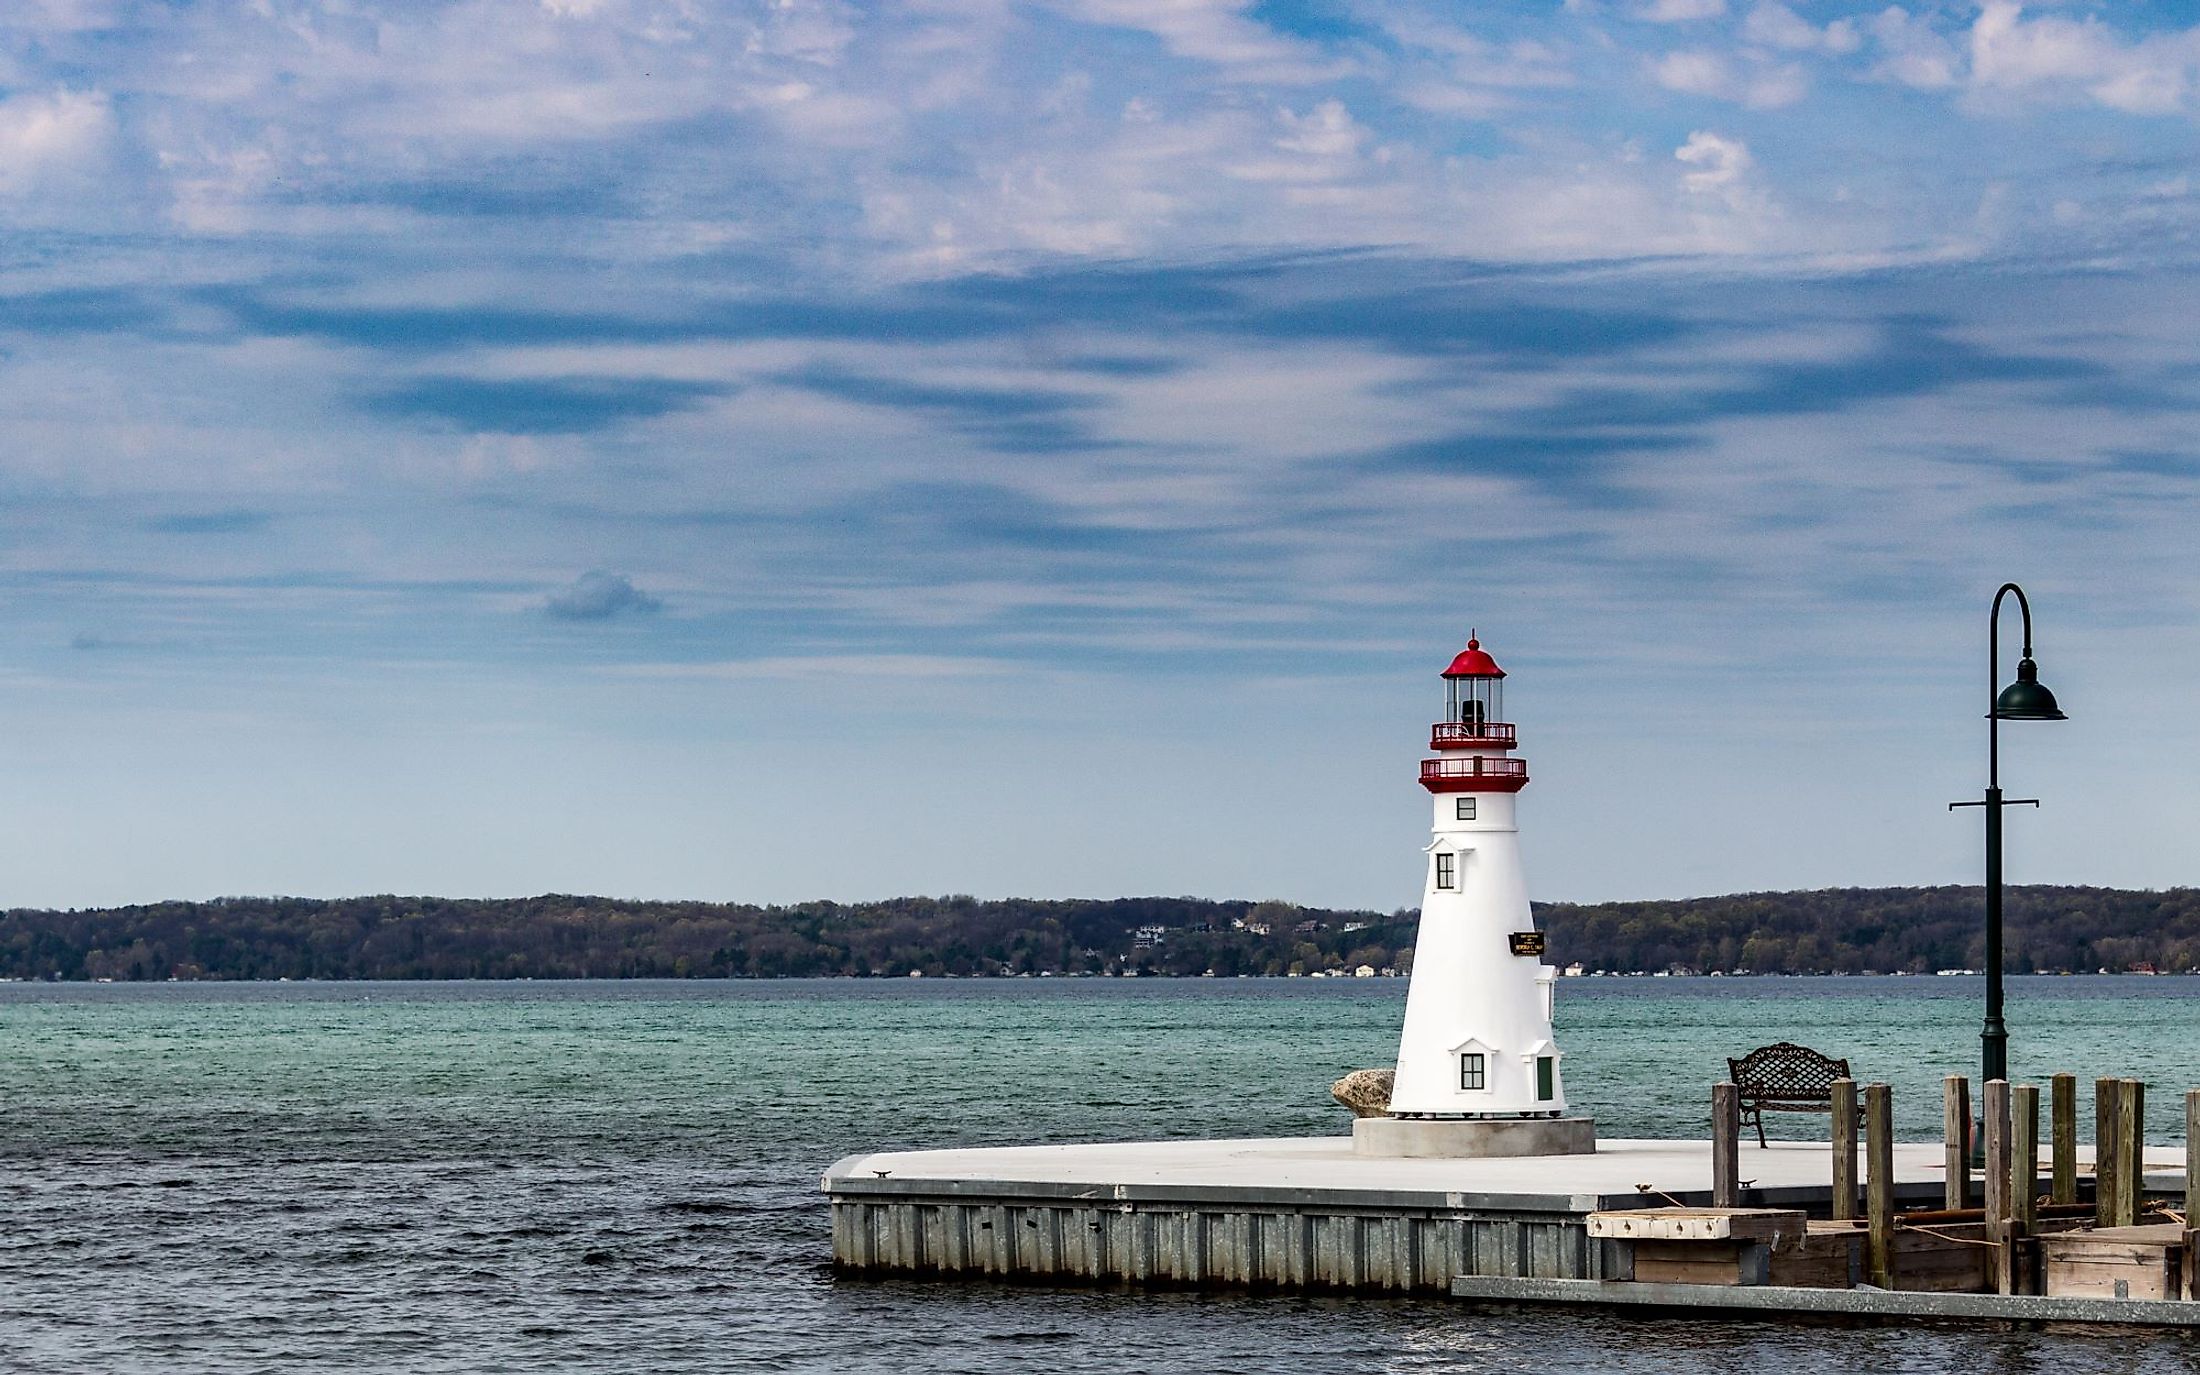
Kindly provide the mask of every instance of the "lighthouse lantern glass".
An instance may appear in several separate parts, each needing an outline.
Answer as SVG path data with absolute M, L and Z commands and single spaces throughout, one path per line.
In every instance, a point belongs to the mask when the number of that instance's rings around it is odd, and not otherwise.
M 1497 677 L 1461 676 L 1446 679 L 1448 692 L 1447 721 L 1478 727 L 1487 723 L 1503 721 L 1501 700 L 1502 679 Z

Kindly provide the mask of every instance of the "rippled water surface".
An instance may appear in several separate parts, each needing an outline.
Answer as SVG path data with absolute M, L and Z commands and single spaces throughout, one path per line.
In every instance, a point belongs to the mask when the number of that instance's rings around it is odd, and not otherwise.
M 1325 1085 L 1342 1071 L 1391 1060 L 1403 981 L 1111 981 L 0 986 L 0 1370 L 45 1372 L 339 1370 L 468 1371 L 1727 1371 L 2187 1371 L 2200 1367 L 2200 1342 L 2179 1336 L 1625 1319 L 1586 1313 L 1475 1310 L 1443 1302 L 1172 1295 L 834 1280 L 817 1175 L 839 1155 L 881 1147 L 1342 1131 Z M 1860 1076 L 1893 1082 L 1905 1131 L 1936 1132 L 1938 1075 L 1976 1061 L 1978 979 L 1569 981 L 1560 991 L 1569 1093 L 1607 1135 L 1696 1134 L 1723 1056 L 1783 1036 L 1851 1057 Z M 2168 1103 L 2200 1079 L 2200 978 L 2012 980 L 2015 1073 L 2129 1074 L 2156 1085 L 2154 1139 L 2177 1140 Z

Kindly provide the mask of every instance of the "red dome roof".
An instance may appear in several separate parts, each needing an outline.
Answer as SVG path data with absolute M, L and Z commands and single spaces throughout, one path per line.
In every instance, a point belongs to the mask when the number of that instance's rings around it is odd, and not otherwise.
M 1470 637 L 1465 650 L 1458 654 L 1441 676 L 1446 678 L 1475 677 L 1502 678 L 1506 675 L 1490 655 L 1481 649 L 1478 639 Z

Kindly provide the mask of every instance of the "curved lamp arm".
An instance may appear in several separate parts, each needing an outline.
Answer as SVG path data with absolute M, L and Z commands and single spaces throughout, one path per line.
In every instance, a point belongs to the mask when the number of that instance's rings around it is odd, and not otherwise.
M 2032 627 L 2028 601 L 2021 587 L 2013 582 L 2006 582 L 1997 590 L 1990 609 L 1989 643 L 1989 788 L 1998 789 L 1998 636 L 1999 614 L 2005 597 L 2014 592 L 2021 612 L 2023 635 L 2022 658 L 2032 658 Z

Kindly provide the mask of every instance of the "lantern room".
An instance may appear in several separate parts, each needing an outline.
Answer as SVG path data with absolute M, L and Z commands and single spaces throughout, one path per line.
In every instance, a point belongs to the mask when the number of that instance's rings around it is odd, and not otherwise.
M 1502 681 L 1506 674 L 1471 634 L 1466 648 L 1455 657 L 1442 675 L 1447 685 L 1446 719 L 1432 728 L 1430 747 L 1439 750 L 1508 750 L 1515 747 L 1514 727 L 1504 721 L 1502 706 Z
M 1471 634 L 1466 648 L 1453 659 L 1442 675 L 1447 685 L 1446 719 L 1431 726 L 1430 749 L 1446 753 L 1444 757 L 1422 761 L 1422 783 L 1434 792 L 1516 791 L 1527 782 L 1525 761 L 1504 757 L 1517 746 L 1515 726 L 1503 720 L 1502 685 L 1505 673 Z
M 1473 727 L 1503 720 L 1501 695 L 1504 672 L 1471 633 L 1466 648 L 1457 655 L 1443 674 L 1448 690 L 1447 721 Z

